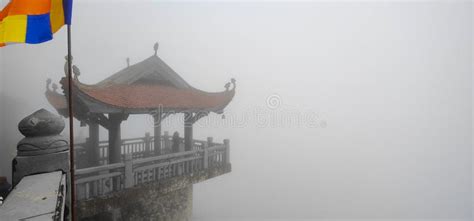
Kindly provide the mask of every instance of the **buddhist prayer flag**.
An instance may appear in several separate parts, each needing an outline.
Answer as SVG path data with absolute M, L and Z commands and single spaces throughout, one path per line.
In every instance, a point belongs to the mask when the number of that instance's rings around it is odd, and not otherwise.
M 11 0 L 7 5 L 0 13 L 0 47 L 10 43 L 18 43 L 39 44 L 51 40 L 54 34 L 65 24 L 71 24 L 72 4 L 72 0 Z

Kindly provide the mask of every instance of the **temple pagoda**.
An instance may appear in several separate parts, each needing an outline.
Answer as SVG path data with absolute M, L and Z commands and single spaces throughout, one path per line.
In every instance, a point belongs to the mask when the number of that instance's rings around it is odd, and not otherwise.
M 192 86 L 162 60 L 157 54 L 158 44 L 154 45 L 154 55 L 136 64 L 130 65 L 127 58 L 127 67 L 97 83 L 92 85 L 82 83 L 79 78 L 81 73 L 77 66 L 73 66 L 72 100 L 74 117 L 84 125 L 89 125 L 89 144 L 87 148 L 91 158 L 97 157 L 97 152 L 99 141 L 99 125 L 108 130 L 108 163 L 116 163 L 121 161 L 121 123 L 132 114 L 145 114 L 152 115 L 154 119 L 154 145 L 155 155 L 160 155 L 162 150 L 161 135 L 161 121 L 171 114 L 184 113 L 184 148 L 186 152 L 192 149 L 193 135 L 193 125 L 196 121 L 212 112 L 221 114 L 234 97 L 236 84 L 234 79 L 225 84 L 225 90 L 213 93 L 200 90 Z M 68 117 L 67 100 L 68 84 L 65 76 L 60 82 L 63 93 L 58 92 L 58 87 L 55 83 L 51 85 L 51 80 L 47 81 L 46 97 L 50 104 L 64 117 Z

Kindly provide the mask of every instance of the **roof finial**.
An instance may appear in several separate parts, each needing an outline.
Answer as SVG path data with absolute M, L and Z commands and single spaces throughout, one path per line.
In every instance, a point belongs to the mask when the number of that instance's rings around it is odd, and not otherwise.
M 236 80 L 233 78 L 231 78 L 231 81 L 225 84 L 226 91 L 229 91 L 229 89 L 232 83 L 233 89 L 232 89 L 233 91 L 236 87 Z
M 126 58 L 127 66 L 128 67 L 130 67 L 130 58 L 128 57 Z
M 69 75 L 68 70 L 68 55 L 66 55 L 65 58 L 66 62 L 65 60 L 64 68 L 64 72 L 66 75 L 67 76 Z M 73 57 L 71 54 L 71 64 L 73 60 Z
M 47 91 L 50 91 L 49 86 L 51 85 L 52 81 L 49 77 L 46 82 L 46 87 Z
M 159 45 L 157 41 L 154 45 L 154 48 L 155 54 L 153 55 L 157 56 L 157 52 Z
M 52 86 L 53 92 L 57 92 L 58 86 L 57 84 L 53 83 Z
M 73 68 L 74 78 L 76 80 L 78 80 L 78 76 L 79 77 L 81 73 L 79 68 L 75 65 L 73 65 L 72 70 Z

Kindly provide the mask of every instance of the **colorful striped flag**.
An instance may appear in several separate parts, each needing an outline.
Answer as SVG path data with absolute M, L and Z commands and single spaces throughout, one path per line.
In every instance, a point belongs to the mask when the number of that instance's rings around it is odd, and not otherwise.
M 0 47 L 10 43 L 18 43 L 39 44 L 51 40 L 55 34 L 64 24 L 71 25 L 72 3 L 73 0 L 11 0 L 5 8 L 0 13 Z

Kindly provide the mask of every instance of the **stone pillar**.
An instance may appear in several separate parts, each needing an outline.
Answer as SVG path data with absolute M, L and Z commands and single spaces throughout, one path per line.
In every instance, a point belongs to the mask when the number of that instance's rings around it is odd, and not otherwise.
M 55 115 L 44 109 L 41 109 L 26 117 L 19 123 L 18 128 L 25 138 L 20 141 L 17 146 L 17 157 L 12 161 L 13 167 L 13 179 L 12 181 L 14 186 L 25 176 L 33 174 L 51 172 L 60 170 L 67 174 L 70 171 L 69 166 L 69 144 L 66 138 L 60 135 L 65 126 L 64 122 L 59 116 Z
M 144 153 L 145 157 L 152 155 L 151 154 L 151 137 L 149 132 L 146 132 L 145 135 L 144 139 L 145 147 L 145 155 Z
M 157 155 L 161 155 L 161 117 L 161 113 L 158 113 L 153 115 L 154 121 L 154 144 L 155 154 Z
M 125 188 L 128 188 L 133 187 L 134 183 L 133 168 L 133 160 L 132 153 L 129 153 L 125 155 L 125 160 L 124 158 L 125 165 L 124 180 L 124 184 Z
M 120 114 L 109 114 L 109 143 L 108 152 L 109 164 L 118 163 L 122 161 L 121 156 L 122 156 L 121 151 L 121 142 L 122 144 L 121 135 L 121 123 L 124 117 Z M 113 190 L 117 190 L 119 189 L 120 181 L 118 178 L 114 178 L 113 181 Z M 109 171 L 114 173 L 114 170 Z
M 193 142 L 193 128 L 192 113 L 185 113 L 184 120 L 184 143 L 185 151 L 190 151 L 192 150 Z
M 108 154 L 109 160 L 109 164 L 117 163 L 121 162 L 121 128 L 122 116 L 119 114 L 109 114 L 109 122 L 110 120 L 109 129 L 109 135 L 108 133 L 109 139 Z
M 98 166 L 99 164 L 100 153 L 99 152 L 99 126 L 98 124 L 94 122 L 90 122 L 89 125 L 89 136 L 88 141 L 86 147 L 86 155 L 88 163 L 88 167 Z

